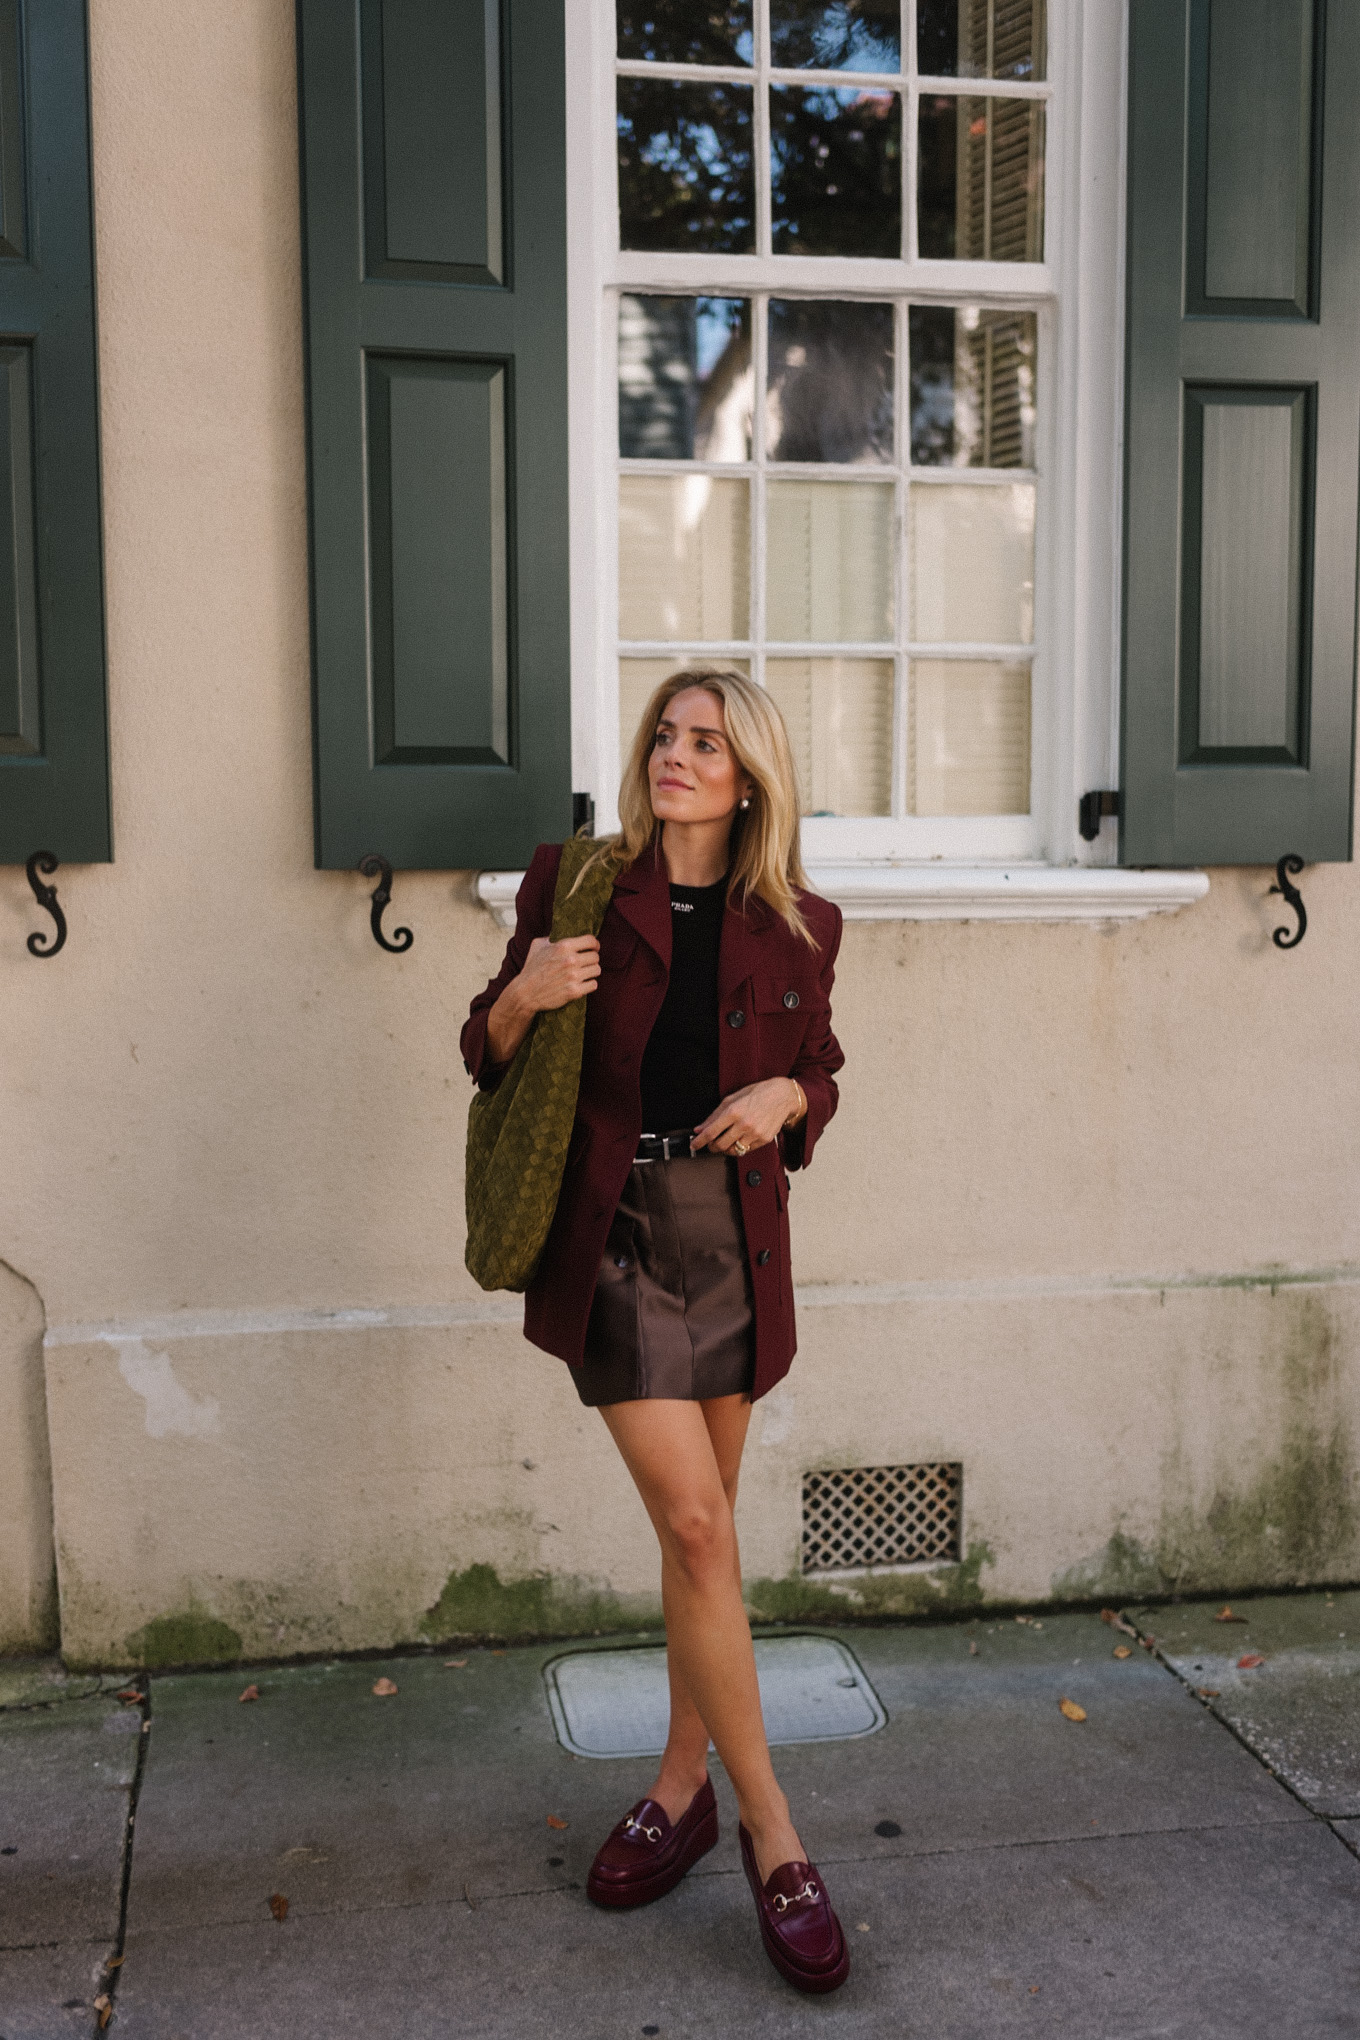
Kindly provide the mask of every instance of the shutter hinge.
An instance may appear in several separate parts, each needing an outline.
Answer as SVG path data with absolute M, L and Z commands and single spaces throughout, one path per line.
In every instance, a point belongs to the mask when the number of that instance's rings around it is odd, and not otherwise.
M 572 796 L 572 826 L 574 835 L 584 834 L 593 839 L 595 823 L 595 803 L 592 795 L 584 792 L 574 792 Z
M 1096 790 L 1085 793 L 1079 800 L 1079 832 L 1085 841 L 1094 841 L 1098 837 L 1101 819 L 1105 817 L 1118 817 L 1121 812 L 1121 800 L 1119 792 L 1108 790 Z

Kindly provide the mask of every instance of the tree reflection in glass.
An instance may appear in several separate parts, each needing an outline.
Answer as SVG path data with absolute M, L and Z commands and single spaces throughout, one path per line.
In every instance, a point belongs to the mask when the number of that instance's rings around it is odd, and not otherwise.
M 754 196 L 751 91 L 743 86 L 620 76 L 617 101 L 620 237 L 622 249 L 748 252 L 754 247 Z
M 898 73 L 901 67 L 901 9 L 898 0 L 772 0 L 770 29 L 772 62 L 776 68 L 788 68 Z
M 619 306 L 618 362 L 620 453 L 626 458 L 743 462 L 750 458 L 753 387 L 750 304 L 745 299 L 639 294 L 622 295 Z
M 922 76 L 976 76 L 1030 81 L 1044 78 L 1045 0 L 917 0 L 917 68 Z
M 830 301 L 771 300 L 769 307 L 769 357 L 767 407 L 767 446 L 772 460 L 795 462 L 889 463 L 893 456 L 893 307 L 889 304 Z
M 901 252 L 901 102 L 897 93 L 857 88 L 802 89 L 789 86 L 770 89 L 772 248 L 778 254 L 898 258 Z
M 909 348 L 912 461 L 921 466 L 1034 467 L 1036 340 L 1036 314 L 1020 310 L 918 305 L 909 309 Z
M 752 0 L 699 0 L 617 0 L 617 53 L 622 60 L 701 63 L 718 65 L 751 64 L 753 55 Z

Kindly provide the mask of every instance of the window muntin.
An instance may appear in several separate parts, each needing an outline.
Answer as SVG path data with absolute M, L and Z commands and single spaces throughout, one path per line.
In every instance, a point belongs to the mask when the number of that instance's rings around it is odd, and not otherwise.
M 738 659 L 774 692 L 791 725 L 807 814 L 858 817 L 1028 814 L 1037 480 L 1034 468 L 1036 323 L 1033 312 L 910 302 L 755 295 L 737 300 L 629 292 L 618 297 L 620 445 L 618 492 L 621 743 L 627 747 L 640 709 L 639 675 L 660 676 L 687 660 Z
M 689 84 L 728 124 L 691 115 L 689 157 L 652 149 L 652 239 L 642 249 L 624 138 L 619 151 L 619 222 L 630 287 L 611 293 L 618 348 L 618 565 L 620 741 L 625 755 L 650 684 L 687 662 L 720 659 L 749 671 L 779 699 L 793 738 L 807 815 L 857 826 L 845 843 L 933 855 L 940 841 L 1031 855 L 1036 552 L 1042 303 L 1013 271 L 1043 255 L 1044 14 L 1037 0 L 819 6 L 770 4 L 727 13 L 729 50 L 750 30 L 739 57 L 638 58 L 638 30 L 618 38 L 618 108 L 635 84 Z M 975 292 L 982 261 L 992 272 L 985 300 L 948 292 L 940 275 L 964 260 Z M 923 159 L 922 133 L 939 155 L 945 102 L 952 120 L 953 181 Z M 835 284 L 817 290 L 805 260 L 779 285 L 786 255 L 827 256 Z M 673 0 L 666 49 L 678 49 L 686 22 L 720 16 Z M 741 178 L 733 178 L 732 95 L 742 108 Z M 703 295 L 672 258 L 702 256 Z M 925 84 L 919 58 L 929 40 L 938 67 Z M 926 290 L 912 288 L 924 259 L 935 271 Z M 951 203 L 949 250 L 938 218 Z

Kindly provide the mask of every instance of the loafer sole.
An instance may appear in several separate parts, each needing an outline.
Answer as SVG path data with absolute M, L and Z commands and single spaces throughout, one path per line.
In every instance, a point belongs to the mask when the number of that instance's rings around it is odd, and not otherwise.
M 605 1909 L 630 1909 L 653 1902 L 674 1889 L 691 1867 L 716 1845 L 718 1838 L 717 1810 L 713 1808 L 700 1820 L 686 1845 L 669 1865 L 646 1876 L 618 1879 L 598 1878 L 593 1870 L 587 1880 L 586 1893 L 591 1902 Z

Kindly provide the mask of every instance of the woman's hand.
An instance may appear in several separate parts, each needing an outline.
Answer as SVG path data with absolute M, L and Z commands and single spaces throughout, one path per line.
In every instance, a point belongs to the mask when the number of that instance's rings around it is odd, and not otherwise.
M 598 938 L 590 934 L 556 942 L 540 937 L 533 940 L 522 970 L 506 987 L 487 1015 L 487 1045 L 491 1057 L 496 1064 L 508 1063 L 518 1051 L 537 1012 L 557 1010 L 594 990 L 600 975 Z
M 707 1147 L 713 1152 L 735 1155 L 772 1142 L 795 1114 L 800 1118 L 806 1105 L 799 1086 L 792 1078 L 776 1078 L 755 1083 L 728 1096 L 694 1133 L 691 1144 L 693 1152 Z

